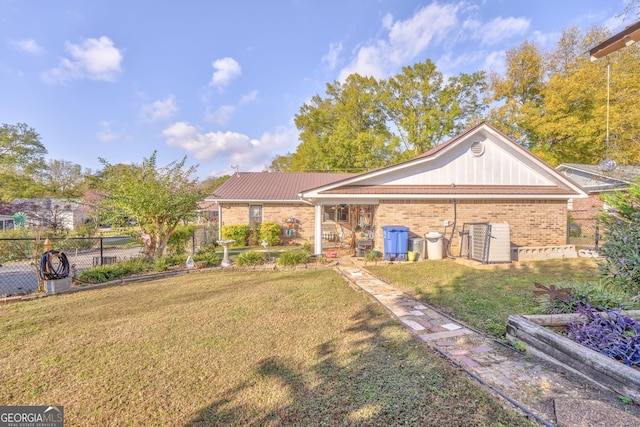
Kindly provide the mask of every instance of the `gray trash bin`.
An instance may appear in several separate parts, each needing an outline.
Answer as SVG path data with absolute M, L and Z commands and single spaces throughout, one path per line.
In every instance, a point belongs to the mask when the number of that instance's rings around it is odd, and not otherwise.
M 419 253 L 417 260 L 422 260 L 426 259 L 425 242 L 423 238 L 414 237 L 409 239 L 408 250 L 411 251 Z
M 443 234 L 438 232 L 430 232 L 425 235 L 427 246 L 427 253 L 428 259 L 433 260 L 441 260 L 443 257 Z

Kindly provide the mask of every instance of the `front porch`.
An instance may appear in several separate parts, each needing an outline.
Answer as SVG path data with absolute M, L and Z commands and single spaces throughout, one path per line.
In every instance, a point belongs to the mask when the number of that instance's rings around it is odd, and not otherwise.
M 352 255 L 364 256 L 366 252 L 374 249 L 375 233 L 375 226 L 374 222 L 376 205 L 370 204 L 350 204 L 346 203 L 334 204 L 316 205 L 315 225 L 316 231 L 314 238 L 314 254 L 320 255 L 332 250 L 340 250 L 348 252 Z

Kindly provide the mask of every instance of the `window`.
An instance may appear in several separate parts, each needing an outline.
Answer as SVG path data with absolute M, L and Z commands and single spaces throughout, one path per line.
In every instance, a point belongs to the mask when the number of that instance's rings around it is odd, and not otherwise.
M 249 210 L 249 223 L 250 227 L 256 226 L 262 223 L 262 205 L 250 205 Z
M 348 205 L 339 205 L 335 206 L 331 205 L 325 205 L 323 212 L 323 221 L 327 222 L 327 221 L 347 223 L 349 222 L 349 209 Z

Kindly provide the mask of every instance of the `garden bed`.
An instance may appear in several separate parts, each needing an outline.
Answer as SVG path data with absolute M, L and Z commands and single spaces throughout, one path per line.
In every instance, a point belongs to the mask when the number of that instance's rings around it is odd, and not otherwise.
M 640 370 L 628 366 L 619 361 L 606 356 L 579 344 L 555 332 L 551 329 L 561 327 L 572 321 L 579 320 L 582 316 L 578 314 L 564 314 L 560 315 L 539 315 L 533 316 L 512 315 L 508 316 L 507 333 L 507 338 L 514 343 L 525 343 L 527 352 L 561 366 L 586 378 L 600 387 L 629 398 L 636 404 L 640 404 Z M 629 316 L 636 317 L 640 316 L 640 311 L 622 312 Z

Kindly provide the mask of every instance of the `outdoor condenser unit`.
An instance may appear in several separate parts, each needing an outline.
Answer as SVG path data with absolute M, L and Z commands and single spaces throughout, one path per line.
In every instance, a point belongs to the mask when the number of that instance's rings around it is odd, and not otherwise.
M 471 223 L 463 225 L 461 255 L 485 264 L 492 263 L 511 263 L 510 227 L 508 223 Z

